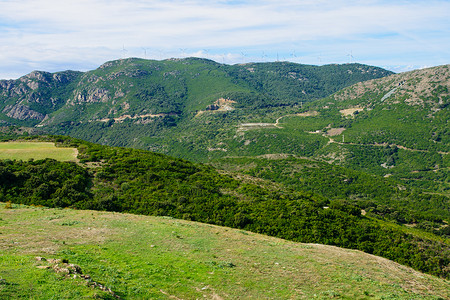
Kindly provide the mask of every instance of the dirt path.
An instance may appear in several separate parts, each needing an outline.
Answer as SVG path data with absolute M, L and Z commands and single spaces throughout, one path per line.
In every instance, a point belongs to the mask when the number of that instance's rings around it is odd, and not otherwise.
M 283 128 L 283 127 L 279 125 L 279 122 L 282 118 L 292 116 L 296 116 L 296 114 L 286 114 L 288 115 L 284 115 L 276 119 L 276 121 L 274 125 L 275 127 L 279 128 Z
M 377 143 L 369 144 L 364 144 L 345 142 L 347 143 L 342 142 L 338 142 L 333 139 L 330 136 L 328 144 L 335 143 L 341 145 L 350 145 L 365 146 L 384 147 L 388 146 L 392 147 L 394 146 L 400 149 L 413 152 L 420 152 L 429 153 L 433 151 L 427 150 L 413 149 L 400 145 L 396 144 L 380 143 L 382 144 Z M 450 152 L 437 151 L 438 154 L 445 155 L 449 155 L 450 153 Z
M 429 153 L 433 151 L 428 150 L 413 149 L 400 145 L 396 144 L 380 143 L 367 144 L 349 143 L 335 141 L 334 139 L 328 136 L 329 140 L 328 144 L 335 143 L 341 145 L 352 145 L 367 146 L 384 147 L 388 146 L 392 147 L 395 146 L 400 149 L 413 152 L 420 152 Z M 240 131 L 257 127 L 262 128 L 269 128 L 273 126 L 277 128 L 285 128 L 280 125 L 280 119 L 291 116 L 296 116 L 296 114 L 288 114 L 278 117 L 274 123 L 245 123 L 240 125 L 238 131 Z M 450 152 L 437 151 L 438 154 L 445 155 L 449 155 Z M 393 92 L 395 92 L 395 88 L 394 90 Z

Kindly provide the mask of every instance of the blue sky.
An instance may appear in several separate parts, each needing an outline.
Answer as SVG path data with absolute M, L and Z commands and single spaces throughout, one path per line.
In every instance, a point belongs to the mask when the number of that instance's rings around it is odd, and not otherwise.
M 283 60 L 316 65 L 355 62 L 383 67 L 398 72 L 450 63 L 450 0 L 368 0 L 364 1 L 340 0 L 261 0 L 257 1 L 249 0 L 169 0 L 0 0 L 0 79 L 17 78 L 34 70 L 54 72 L 70 69 L 84 71 L 96 68 L 106 61 L 128 57 L 138 57 L 150 59 L 164 59 L 174 57 L 204 57 L 228 64 Z

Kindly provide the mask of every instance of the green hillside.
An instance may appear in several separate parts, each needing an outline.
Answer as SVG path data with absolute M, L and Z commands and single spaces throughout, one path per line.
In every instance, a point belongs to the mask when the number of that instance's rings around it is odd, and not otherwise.
M 157 61 L 138 59 L 130 59 L 107 62 L 95 70 L 83 73 L 70 71 L 52 74 L 36 71 L 17 80 L 0 81 L 0 120 L 6 125 L 35 126 L 53 133 L 68 134 L 94 142 L 118 146 L 131 146 L 150 149 L 152 145 L 145 137 L 161 137 L 161 132 L 177 128 L 187 130 L 187 126 L 199 112 L 210 111 L 219 112 L 246 109 L 245 115 L 250 114 L 255 108 L 262 109 L 271 107 L 290 106 L 322 98 L 347 86 L 365 80 L 386 76 L 393 73 L 379 68 L 357 64 L 313 66 L 282 62 L 239 65 L 223 65 L 206 59 L 188 58 Z M 123 132 L 129 133 L 126 137 Z
M 211 167 L 140 150 L 102 146 L 63 137 L 46 138 L 66 147 L 78 148 L 80 163 L 60 162 L 51 159 L 28 161 L 8 160 L 0 161 L 0 201 L 52 207 L 69 207 L 81 209 L 92 209 L 150 215 L 160 215 L 242 229 L 300 242 L 318 243 L 362 250 L 369 253 L 385 257 L 428 273 L 444 277 L 449 277 L 450 249 L 447 233 L 442 231 L 441 237 L 420 229 L 413 229 L 363 215 L 360 207 L 348 201 L 335 201 L 331 195 L 314 193 L 305 189 L 299 189 L 282 180 L 277 184 L 252 177 L 233 177 L 218 172 Z M 434 201 L 423 202 L 421 207 L 430 212 L 439 208 Z M 414 209 L 397 204 L 394 208 L 406 208 L 414 218 Z M 447 216 L 443 213 L 440 218 L 430 219 L 435 225 Z M 419 215 L 419 220 L 429 220 L 426 215 Z M 369 189 L 372 181 L 368 181 L 364 188 Z
M 419 189 L 410 187 L 403 182 L 390 177 L 386 178 L 312 159 L 296 157 L 292 155 L 265 155 L 254 157 L 234 157 L 224 158 L 213 163 L 214 166 L 236 176 L 244 174 L 281 184 L 295 190 L 319 195 L 331 200 L 332 205 L 337 205 L 341 202 L 348 202 L 362 209 L 369 215 L 403 224 L 424 229 L 430 229 L 433 233 L 446 235 L 449 229 L 446 225 L 450 220 L 450 198 L 443 195 L 425 193 Z
M 163 217 L 153 217 L 124 214 L 24 206 L 0 204 L 1 217 L 0 222 L 0 298 L 7 299 L 31 298 L 36 299 L 79 299 L 83 298 L 108 299 L 132 299 L 141 298 L 164 299 L 193 299 L 197 298 L 218 299 L 254 298 L 277 299 L 327 299 L 331 298 L 352 299 L 444 299 L 449 297 L 450 286 L 448 281 L 424 274 L 382 258 L 357 251 L 314 244 L 300 244 L 244 231 Z
M 448 170 L 450 166 L 449 113 L 450 96 L 449 92 L 450 78 L 449 65 L 393 75 L 385 78 L 357 84 L 308 106 L 308 110 L 317 114 L 312 117 L 302 118 L 294 117 L 283 119 L 285 128 L 299 128 L 307 126 L 310 131 L 325 135 L 329 144 L 316 154 L 327 160 L 347 167 L 385 176 L 390 176 L 407 184 L 427 189 L 431 192 L 438 192 L 446 194 L 450 191 L 450 179 Z

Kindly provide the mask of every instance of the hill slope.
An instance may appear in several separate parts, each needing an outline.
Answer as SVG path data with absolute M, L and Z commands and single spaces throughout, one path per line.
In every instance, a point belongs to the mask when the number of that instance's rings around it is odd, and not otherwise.
M 448 194 L 450 190 L 449 172 L 450 162 L 450 92 L 450 65 L 437 67 L 393 75 L 385 78 L 360 83 L 345 89 L 329 97 L 316 102 L 308 108 L 316 113 L 308 129 L 323 135 L 328 139 L 328 145 L 318 154 L 331 161 L 350 167 L 381 175 L 392 176 L 409 184 L 428 189 L 432 192 L 440 191 Z M 300 127 L 310 120 L 295 117 L 285 121 L 290 122 L 289 128 Z M 334 152 L 334 159 L 329 155 Z
M 81 209 L 92 209 L 152 215 L 162 215 L 242 229 L 301 242 L 320 243 L 361 250 L 388 258 L 431 274 L 449 277 L 450 249 L 447 232 L 442 231 L 442 237 L 365 216 L 361 209 L 348 201 L 334 201 L 328 194 L 319 195 L 290 184 L 289 178 L 278 177 L 278 183 L 239 175 L 235 177 L 219 173 L 211 167 L 140 150 L 106 147 L 64 137 L 40 137 L 49 141 L 55 141 L 60 145 L 78 149 L 79 162 L 59 162 L 51 159 L 22 161 L 12 160 L 0 161 L 0 201 L 54 207 L 71 207 Z M 395 193 L 396 186 L 385 182 L 384 189 L 395 191 L 389 197 L 396 196 L 396 208 L 403 207 L 397 203 L 407 194 Z M 439 208 L 434 201 L 419 201 L 426 212 L 435 211 Z M 432 221 L 441 222 L 438 226 L 446 227 L 438 216 L 432 216 Z M 364 188 L 371 189 L 376 179 L 372 179 Z M 361 183 L 355 178 L 355 186 L 359 187 Z M 412 216 L 418 210 L 410 209 Z
M 168 218 L 64 209 L 52 209 L 12 205 L 11 209 L 6 209 L 4 204 L 0 204 L 1 215 L 0 224 L 1 235 L 0 244 L 0 297 L 12 299 L 25 297 L 30 298 L 73 298 L 130 299 L 134 298 L 183 299 L 205 298 L 212 299 L 260 298 L 272 299 L 289 298 L 304 299 L 319 298 L 367 299 L 376 298 L 415 299 L 440 299 L 449 298 L 450 285 L 447 281 L 423 274 L 385 259 L 357 251 L 313 244 L 301 244 L 237 230 Z M 35 257 L 44 257 L 39 262 Z
M 431 193 L 440 193 L 448 196 L 450 189 L 450 142 L 449 138 L 450 102 L 449 90 L 450 86 L 450 65 L 432 68 L 388 76 L 383 78 L 367 81 L 348 87 L 328 97 L 305 104 L 303 108 L 297 107 L 273 108 L 258 116 L 258 111 L 244 122 L 239 123 L 229 114 L 221 118 L 215 115 L 202 116 L 194 122 L 196 129 L 178 136 L 171 145 L 180 145 L 171 152 L 179 156 L 184 142 L 188 148 L 187 140 L 196 141 L 189 146 L 202 155 L 191 156 L 211 161 L 223 157 L 229 157 L 288 154 L 311 158 L 371 174 L 395 178 L 404 185 L 424 189 Z M 215 132 L 204 138 L 212 126 Z M 203 137 L 196 139 L 196 134 Z

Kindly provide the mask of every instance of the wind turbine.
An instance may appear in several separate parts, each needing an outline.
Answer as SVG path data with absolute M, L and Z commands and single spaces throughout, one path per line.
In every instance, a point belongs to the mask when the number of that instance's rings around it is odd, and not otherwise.
M 209 50 L 207 49 L 203 49 L 204 53 L 205 51 L 206 57 L 208 60 L 209 58 Z
M 142 47 L 142 48 L 144 51 L 144 59 L 148 58 L 147 57 L 147 48 Z
M 352 54 L 352 51 L 350 51 L 350 53 L 346 55 L 349 56 L 350 62 L 351 64 L 353 62 L 354 58 Z
M 262 55 L 262 59 L 264 63 L 265 61 L 265 59 L 267 56 L 263 50 Z
M 123 58 L 126 58 L 126 53 L 128 52 L 127 49 L 126 50 L 123 43 L 122 54 L 123 52 Z
M 243 57 L 244 64 L 245 63 L 247 55 L 248 54 L 246 54 L 243 52 L 241 52 L 241 56 Z
M 183 57 L 185 58 L 186 56 L 186 50 L 188 49 L 184 48 L 180 48 L 180 49 L 182 52 Z
M 297 56 L 295 52 L 295 50 L 293 50 L 293 51 L 290 55 L 291 57 L 296 58 Z

